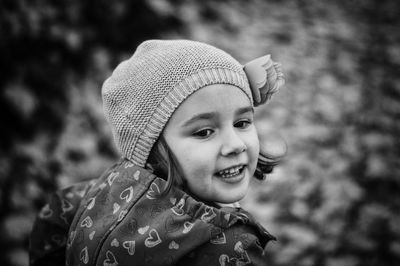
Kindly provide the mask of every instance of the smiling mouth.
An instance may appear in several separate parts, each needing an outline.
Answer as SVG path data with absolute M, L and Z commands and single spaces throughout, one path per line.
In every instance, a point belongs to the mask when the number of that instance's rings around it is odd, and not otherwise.
M 244 165 L 238 165 L 233 167 L 227 168 L 216 173 L 217 176 L 224 178 L 228 178 L 236 176 L 241 174 L 243 171 L 245 167 Z

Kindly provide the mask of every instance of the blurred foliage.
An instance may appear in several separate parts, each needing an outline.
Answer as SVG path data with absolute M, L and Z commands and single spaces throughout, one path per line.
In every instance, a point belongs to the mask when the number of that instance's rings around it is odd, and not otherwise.
M 207 0 L 97 1 L 89 0 L 79 1 L 19 0 L 0 2 L 0 89 L 1 122 L 0 139 L 0 230 L 1 265 L 28 265 L 27 238 L 35 215 L 51 191 L 77 181 L 96 177 L 118 157 L 112 142 L 110 131 L 103 117 L 100 92 L 101 84 L 120 60 L 129 56 L 141 41 L 151 38 L 187 38 L 211 43 L 233 54 L 243 63 L 268 52 L 275 60 L 282 62 L 286 73 L 287 85 L 269 104 L 257 109 L 258 127 L 265 138 L 278 132 L 286 139 L 289 149 L 288 156 L 262 186 L 256 182 L 243 203 L 279 240 L 268 245 L 271 265 L 349 265 L 397 265 L 400 258 L 400 75 L 400 2 L 395 0 L 308 0 L 271 0 L 227 1 Z

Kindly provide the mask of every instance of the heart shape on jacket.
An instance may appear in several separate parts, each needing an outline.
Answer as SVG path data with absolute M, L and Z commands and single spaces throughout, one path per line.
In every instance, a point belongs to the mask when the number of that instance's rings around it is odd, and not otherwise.
M 82 226 L 80 227 L 85 227 L 90 228 L 93 224 L 93 222 L 90 216 L 86 216 L 88 217 L 84 218 L 84 221 L 83 219 L 80 225 Z
M 148 231 L 149 227 L 148 225 L 144 227 L 140 227 L 138 230 L 139 234 L 143 235 L 144 234 Z
M 179 244 L 174 241 L 171 241 L 169 245 L 169 249 L 173 249 L 178 250 L 179 248 Z
M 92 240 L 93 240 L 94 234 L 95 236 L 96 231 L 92 231 L 89 235 L 89 239 Z
M 95 199 L 97 198 L 93 197 L 89 199 L 87 203 L 87 209 L 89 210 L 93 208 L 95 204 Z
M 115 179 L 119 174 L 118 172 L 113 172 L 108 176 L 107 181 L 110 186 L 112 185 Z
M 49 204 L 46 204 L 41 210 L 39 214 L 39 216 L 40 218 L 45 219 L 51 217 L 53 213 L 52 208 L 51 210 Z
M 201 216 L 201 220 L 207 223 L 213 219 L 213 218 L 217 216 L 216 215 L 213 208 L 208 206 L 206 208 L 205 206 L 205 211 L 203 215 Z
M 125 200 L 127 203 L 131 201 L 133 196 L 133 187 L 131 186 L 122 191 L 120 195 L 120 199 Z
M 67 212 L 73 209 L 73 205 L 68 201 L 64 199 L 62 199 L 61 203 L 61 207 L 63 212 Z
M 103 263 L 104 266 L 114 266 L 118 265 L 118 263 L 115 258 L 114 254 L 109 250 L 106 253 L 106 258 Z
M 118 203 L 114 203 L 113 206 L 113 213 L 114 215 L 117 211 L 118 213 L 119 208 L 120 210 L 120 205 Z
M 183 233 L 185 234 L 189 232 L 190 232 L 194 225 L 195 224 L 187 221 L 183 223 L 185 224 L 183 225 L 184 227 Z
M 152 200 L 157 198 L 160 194 L 160 190 L 157 184 L 156 183 L 152 183 L 149 190 L 148 191 L 146 195 L 147 198 Z
M 127 249 L 128 254 L 130 255 L 134 255 L 135 251 L 135 241 L 124 241 L 122 245 L 125 249 Z
M 221 232 L 218 234 L 212 235 L 210 241 L 210 243 L 215 244 L 225 244 L 226 242 L 226 237 L 224 233 L 225 232 Z
M 179 220 L 175 219 L 174 220 L 174 216 L 168 216 L 165 220 L 165 229 L 167 233 L 171 233 L 177 231 L 181 228 L 181 224 Z
M 89 260 L 88 250 L 86 246 L 81 250 L 80 255 L 80 257 L 79 255 L 81 261 L 85 264 L 87 264 Z
M 126 210 L 122 210 L 118 216 L 117 222 L 118 221 L 119 222 L 124 218 L 128 211 Z
M 128 161 L 127 160 L 124 164 L 124 168 L 127 169 L 125 168 L 130 168 L 134 166 L 134 164 L 132 162 Z
M 185 204 L 185 201 L 182 197 L 179 202 L 175 205 L 177 206 L 172 207 L 171 209 L 177 216 L 181 216 L 185 213 L 183 209 L 183 208 Z
M 67 248 L 69 248 L 74 240 L 76 235 L 77 231 L 71 231 L 68 238 L 67 243 Z
M 119 241 L 115 238 L 114 238 L 111 243 L 111 246 L 115 247 L 119 247 Z
M 156 229 L 151 229 L 149 233 L 149 238 L 148 236 L 145 240 L 145 246 L 149 248 L 151 248 L 161 243 L 162 241 L 160 237 L 159 236 L 158 231 L 157 233 Z
M 106 183 L 102 182 L 104 183 L 102 183 L 99 185 L 99 189 L 102 190 L 107 186 Z
M 243 245 L 241 241 L 239 241 L 235 244 L 234 249 L 234 250 L 237 255 L 237 256 L 231 258 L 227 255 L 226 254 L 222 254 L 219 258 L 219 261 L 221 266 L 230 265 L 234 264 L 235 265 L 245 265 L 251 263 L 251 261 L 248 255 L 246 250 L 244 250 Z
M 133 176 L 136 181 L 138 181 L 140 176 L 140 172 L 141 171 L 137 170 L 134 175 L 135 176 Z

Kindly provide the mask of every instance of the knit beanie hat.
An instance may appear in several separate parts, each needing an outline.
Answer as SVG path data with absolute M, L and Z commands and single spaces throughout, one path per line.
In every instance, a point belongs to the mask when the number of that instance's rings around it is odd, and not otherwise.
M 242 65 L 227 53 L 215 47 L 199 42 L 184 40 L 152 40 L 141 43 L 131 58 L 121 63 L 104 83 L 102 89 L 103 105 L 106 118 L 110 124 L 116 145 L 123 155 L 137 165 L 144 167 L 150 152 L 152 148 L 174 111 L 189 95 L 203 87 L 214 84 L 228 84 L 236 86 L 244 92 L 253 104 L 253 98 L 247 77 Z

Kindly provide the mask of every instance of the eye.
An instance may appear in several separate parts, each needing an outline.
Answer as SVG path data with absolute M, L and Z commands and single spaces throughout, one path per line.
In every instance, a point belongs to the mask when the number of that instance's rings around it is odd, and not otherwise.
M 252 123 L 252 121 L 247 119 L 243 120 L 241 120 L 235 123 L 234 126 L 241 129 L 245 129 L 249 127 Z
M 197 131 L 194 133 L 193 132 L 193 136 L 201 138 L 206 138 L 210 136 L 214 131 L 210 129 L 204 129 Z

